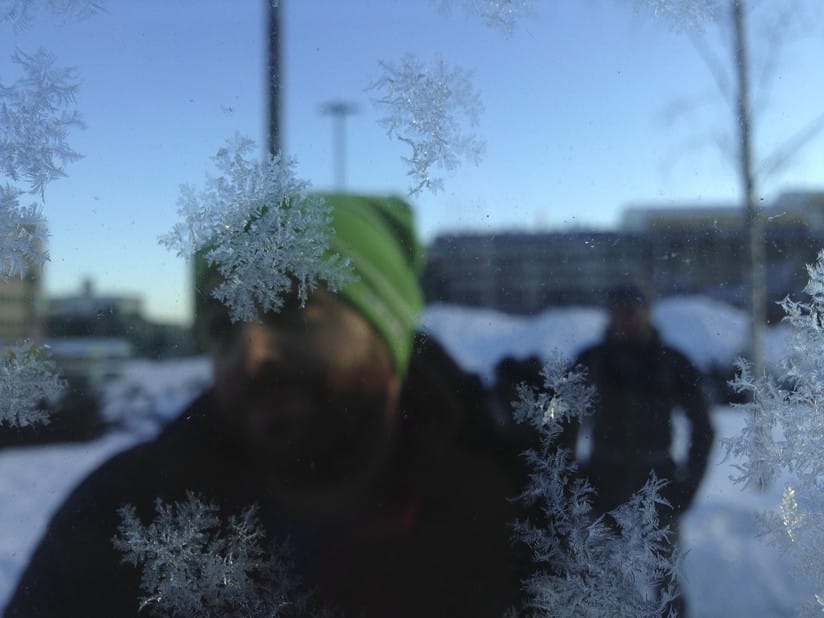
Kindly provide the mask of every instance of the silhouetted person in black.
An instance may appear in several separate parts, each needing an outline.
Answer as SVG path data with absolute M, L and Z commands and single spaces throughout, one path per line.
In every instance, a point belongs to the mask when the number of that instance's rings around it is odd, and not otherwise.
M 591 426 L 591 450 L 588 464 L 584 466 L 597 493 L 595 507 L 598 514 L 604 514 L 625 502 L 646 483 L 652 473 L 667 482 L 662 494 L 673 507 L 659 509 L 662 522 L 671 526 L 673 546 L 677 539 L 678 517 L 690 506 L 704 474 L 713 438 L 706 397 L 702 389 L 700 373 L 683 354 L 662 342 L 650 320 L 648 296 L 639 285 L 624 285 L 610 290 L 607 300 L 609 322 L 602 342 L 583 351 L 573 365 L 585 369 L 590 383 L 597 389 L 594 412 L 589 419 Z M 676 462 L 671 454 L 674 412 L 681 409 L 691 425 L 687 461 Z M 565 439 L 573 446 L 577 440 L 578 427 L 571 427 Z M 679 614 L 683 613 L 683 600 L 679 604 Z

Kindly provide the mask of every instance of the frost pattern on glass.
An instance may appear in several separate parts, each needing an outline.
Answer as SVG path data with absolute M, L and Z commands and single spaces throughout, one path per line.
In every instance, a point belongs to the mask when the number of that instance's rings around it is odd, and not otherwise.
M 472 16 L 481 18 L 488 27 L 500 30 L 508 35 L 513 33 L 519 21 L 525 18 L 535 5 L 535 0 L 430 0 L 430 2 L 443 12 L 447 13 L 451 11 L 455 5 L 460 5 L 466 13 Z
M 398 140 L 408 146 L 412 153 L 402 158 L 408 166 L 407 175 L 412 178 L 411 195 L 426 189 L 435 192 L 443 188 L 443 180 L 435 175 L 435 169 L 454 171 L 465 158 L 478 165 L 485 150 L 485 142 L 471 131 L 478 126 L 483 106 L 478 92 L 474 89 L 471 73 L 456 67 L 450 68 L 440 58 L 427 66 L 412 54 L 408 54 L 398 63 L 380 62 L 383 74 L 367 88 L 377 93 L 371 102 L 383 115 L 379 120 L 390 138 Z
M 40 269 L 48 257 L 46 246 L 47 230 L 41 211 L 46 184 L 65 175 L 65 166 L 81 157 L 66 142 L 69 131 L 82 125 L 74 105 L 78 82 L 73 69 L 57 67 L 53 55 L 42 49 L 31 55 L 19 49 L 11 55 L 11 61 L 20 68 L 21 75 L 13 82 L 0 82 L 0 283 L 14 277 L 24 278 L 29 271 Z M 47 359 L 44 349 L 25 341 L 6 350 L 0 370 L 0 426 L 22 427 L 49 422 L 46 402 L 58 398 L 64 385 L 53 363 Z M 0 0 L 0 22 L 11 22 L 16 29 L 26 26 L 34 11 L 42 7 L 65 16 L 80 16 L 96 9 L 98 3 L 78 0 L 49 0 L 42 2 L 31 0 Z M 28 195 L 35 201 L 25 204 L 21 203 Z
M 661 616 L 675 594 L 677 555 L 670 552 L 667 539 L 670 529 L 660 524 L 656 506 L 666 503 L 660 492 L 666 482 L 653 477 L 627 502 L 603 517 L 595 517 L 592 507 L 594 489 L 579 473 L 572 453 L 557 444 L 565 421 L 588 415 L 595 394 L 582 372 L 567 370 L 568 364 L 557 355 L 543 370 L 544 390 L 536 392 L 522 384 L 514 409 L 516 421 L 529 423 L 540 435 L 540 448 L 525 453 L 531 471 L 530 480 L 519 500 L 538 517 L 518 521 L 514 526 L 515 538 L 528 547 L 535 570 L 523 583 L 525 595 L 523 609 L 527 615 L 552 617 Z
M 77 112 L 73 108 L 78 82 L 73 69 L 56 67 L 54 56 L 42 49 L 31 55 L 17 50 L 11 60 L 22 68 L 22 76 L 10 85 L 0 84 L 0 173 L 15 183 L 24 183 L 30 192 L 42 194 L 45 184 L 65 175 L 64 166 L 80 158 L 79 154 L 71 149 L 66 139 L 70 129 L 82 126 Z
M 292 567 L 285 549 L 277 546 L 266 548 L 265 534 L 258 518 L 256 508 L 250 507 L 224 521 L 218 507 L 189 492 L 185 501 L 167 504 L 158 499 L 155 504 L 155 520 L 144 526 L 132 505 L 125 505 L 118 511 L 121 519 L 113 544 L 122 554 L 125 562 L 142 568 L 139 611 L 146 609 L 156 616 L 202 616 L 206 617 L 289 616 L 303 611 L 306 599 L 297 592 L 300 583 L 292 574 Z
M 39 424 L 45 424 L 49 422 L 48 404 L 53 403 L 63 392 L 65 384 L 57 372 L 55 364 L 48 357 L 48 349 L 28 341 L 24 341 L 5 350 L 2 354 L 2 363 L 0 367 L 0 426 L 23 427 Z
M 721 7 L 719 0 L 634 0 L 636 9 L 650 12 L 656 17 L 668 22 L 675 31 L 695 30 L 701 31 L 705 24 L 714 20 L 718 17 Z
M 785 483 L 783 500 L 777 512 L 763 514 L 760 521 L 764 531 L 796 557 L 798 576 L 814 583 L 817 596 L 803 612 L 820 615 L 824 608 L 824 456 L 824 315 L 824 250 L 814 265 L 808 266 L 809 281 L 804 291 L 809 299 L 799 303 L 786 298 L 781 304 L 792 332 L 789 352 L 776 375 L 754 376 L 746 362 L 741 361 L 733 385 L 738 392 L 748 394 L 750 402 L 739 406 L 747 413 L 747 421 L 740 435 L 722 442 L 728 456 L 740 459 L 734 480 L 744 485 L 773 483 L 780 479 Z
M 32 204 L 26 207 L 20 205 L 19 200 L 21 192 L 8 185 L 0 187 L 0 282 L 15 277 L 22 278 L 30 267 L 40 267 L 47 259 L 46 243 L 47 237 L 47 230 L 45 221 L 41 214 L 39 206 Z
M 261 161 L 250 158 L 257 147 L 252 140 L 236 135 L 212 158 L 221 176 L 207 176 L 204 189 L 183 185 L 178 202 L 178 212 L 183 220 L 167 235 L 160 239 L 160 243 L 188 258 L 200 253 L 221 275 L 223 282 L 214 289 L 213 296 L 228 306 L 232 321 L 257 321 L 260 317 L 259 311 L 279 311 L 294 281 L 302 304 L 321 281 L 334 292 L 353 278 L 348 261 L 330 253 L 330 243 L 334 232 L 331 226 L 331 207 L 319 196 L 309 193 L 309 183 L 296 178 L 294 174 L 295 161 L 268 154 Z
M 45 10 L 65 18 L 82 18 L 93 14 L 101 9 L 102 3 L 95 0 L 0 0 L 0 21 L 9 21 L 17 27 L 25 27 L 30 23 L 34 13 L 40 10 Z
M 78 85 L 73 69 L 57 68 L 52 55 L 42 49 L 31 56 L 19 50 L 11 58 L 22 69 L 22 77 L 10 84 L 0 83 L 0 174 L 5 182 L 0 188 L 0 281 L 16 276 L 22 277 L 29 267 L 39 268 L 48 259 L 45 242 L 47 235 L 45 222 L 41 215 L 39 203 L 20 204 L 24 195 L 33 194 L 42 201 L 44 188 L 47 183 L 65 175 L 65 166 L 81 157 L 66 142 L 69 129 L 82 126 L 77 113 L 73 108 L 75 95 Z

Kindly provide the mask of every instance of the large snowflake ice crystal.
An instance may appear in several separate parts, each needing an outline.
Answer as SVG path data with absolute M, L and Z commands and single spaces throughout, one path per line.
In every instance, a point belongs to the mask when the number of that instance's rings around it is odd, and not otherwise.
M 185 501 L 167 504 L 158 499 L 155 504 L 156 518 L 146 526 L 142 524 L 133 506 L 127 505 L 120 509 L 121 522 L 112 544 L 122 553 L 125 562 L 142 567 L 140 609 L 148 608 L 152 614 L 162 616 L 241 617 L 271 617 L 297 614 L 302 610 L 307 599 L 296 592 L 300 582 L 291 574 L 292 569 L 285 550 L 279 547 L 265 548 L 265 534 L 253 506 L 223 520 L 218 507 L 189 492 Z
M 402 157 L 409 167 L 407 173 L 413 180 L 410 195 L 425 189 L 436 191 L 443 189 L 443 180 L 433 174 L 436 167 L 450 172 L 457 168 L 464 158 L 478 164 L 485 148 L 484 141 L 471 132 L 478 124 L 483 105 L 471 82 L 471 73 L 459 68 L 451 68 L 438 58 L 428 67 L 412 54 L 408 54 L 398 63 L 380 62 L 384 73 L 367 88 L 376 92 L 373 104 L 385 114 L 379 121 L 386 130 L 389 137 L 401 141 L 411 149 L 411 155 Z
M 672 552 L 668 541 L 669 529 L 660 523 L 657 506 L 666 504 L 660 493 L 665 481 L 653 478 L 627 502 L 603 517 L 595 517 L 592 505 L 595 490 L 579 473 L 571 452 L 559 446 L 558 439 L 565 423 L 589 414 L 595 392 L 580 371 L 567 370 L 568 364 L 557 355 L 543 371 L 545 390 L 537 392 L 523 385 L 519 389 L 519 400 L 514 402 L 515 420 L 533 425 L 540 437 L 540 448 L 525 453 L 531 471 L 529 483 L 519 499 L 532 515 L 515 523 L 515 538 L 528 547 L 536 571 L 523 582 L 525 598 L 522 610 L 526 616 L 557 617 L 647 616 L 660 617 L 675 596 L 677 552 Z
M 59 377 L 54 364 L 48 357 L 47 348 L 25 341 L 4 350 L 0 356 L 0 426 L 23 427 L 38 424 L 46 424 L 49 420 L 48 405 L 56 400 L 62 394 L 66 383 Z
M 824 609 L 824 456 L 824 315 L 824 250 L 814 265 L 808 266 L 809 282 L 804 291 L 810 300 L 802 302 L 785 299 L 782 303 L 791 332 L 790 349 L 776 376 L 753 376 L 747 364 L 741 360 L 733 385 L 739 392 L 748 394 L 750 401 L 740 406 L 748 413 L 745 426 L 739 436 L 722 441 L 727 453 L 737 459 L 735 480 L 745 486 L 751 483 L 761 486 L 780 481 L 784 484 L 784 497 L 776 512 L 764 514 L 760 519 L 763 530 L 795 556 L 799 576 L 813 583 L 817 592 L 816 600 L 803 610 L 820 615 Z
M 213 296 L 228 306 L 233 321 L 255 321 L 260 318 L 259 311 L 278 311 L 295 281 L 301 302 L 305 302 L 310 292 L 322 281 L 334 292 L 352 278 L 348 262 L 329 251 L 333 230 L 331 226 L 331 208 L 320 196 L 309 193 L 309 184 L 296 178 L 293 170 L 295 163 L 278 155 L 268 155 L 260 161 L 252 157 L 256 147 L 251 139 L 236 136 L 212 158 L 222 175 L 215 177 L 207 176 L 205 188 L 199 191 L 190 186 L 182 186 L 178 212 L 184 220 L 159 242 L 188 258 L 200 253 L 220 274 L 222 281 L 213 292 Z

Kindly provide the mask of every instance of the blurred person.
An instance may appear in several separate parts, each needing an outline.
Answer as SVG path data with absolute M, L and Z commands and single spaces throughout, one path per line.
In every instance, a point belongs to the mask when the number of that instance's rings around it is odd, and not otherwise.
M 581 464 L 597 494 L 594 505 L 597 514 L 605 514 L 625 502 L 646 483 L 652 473 L 667 483 L 661 492 L 672 508 L 658 509 L 662 523 L 670 526 L 673 547 L 677 541 L 679 518 L 691 505 L 704 475 L 714 435 L 709 416 L 709 405 L 702 387 L 702 375 L 682 353 L 663 342 L 650 320 L 649 295 L 640 284 L 625 284 L 612 288 L 607 295 L 608 324 L 602 341 L 579 354 L 572 367 L 585 369 L 589 382 L 597 391 L 592 415 L 586 420 L 591 437 L 589 460 Z M 681 410 L 690 424 L 687 461 L 675 462 L 672 452 L 674 414 Z M 564 437 L 565 445 L 575 449 L 579 427 L 573 423 Z M 675 607 L 679 615 L 684 615 L 684 600 L 680 598 Z
M 352 616 L 499 616 L 517 603 L 520 581 L 507 525 L 513 518 L 511 497 L 518 491 L 493 459 L 460 443 L 460 432 L 478 402 L 465 394 L 469 379 L 436 341 L 413 334 L 423 299 L 416 280 L 421 254 L 408 205 L 398 200 L 333 194 L 326 199 L 334 208 L 335 251 L 351 259 L 359 279 L 337 293 L 318 289 L 302 308 L 294 297 L 277 315 L 262 315 L 259 323 L 230 324 L 222 308 L 215 307 L 209 322 L 215 340 L 213 388 L 198 398 L 154 440 L 113 457 L 78 486 L 53 517 L 6 611 L 6 616 L 125 616 L 138 614 L 141 570 L 124 562 L 112 543 L 120 520 L 117 509 L 131 503 L 144 523 L 152 519 L 155 500 L 180 503 L 190 491 L 219 506 L 224 517 L 255 503 L 270 540 L 290 540 L 296 573 L 319 601 Z

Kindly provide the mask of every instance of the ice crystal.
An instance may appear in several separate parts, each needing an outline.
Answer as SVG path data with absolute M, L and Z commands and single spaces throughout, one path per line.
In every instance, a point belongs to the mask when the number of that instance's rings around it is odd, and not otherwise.
M 321 197 L 309 193 L 309 184 L 294 177 L 294 161 L 270 154 L 260 161 L 249 157 L 257 148 L 251 139 L 236 136 L 212 158 L 222 175 L 215 177 L 207 176 L 205 188 L 199 191 L 190 186 L 182 186 L 177 210 L 183 219 L 170 233 L 160 239 L 160 243 L 186 257 L 201 254 L 221 275 L 223 282 L 214 289 L 213 296 L 228 306 L 233 321 L 257 321 L 260 311 L 278 311 L 295 281 L 301 302 L 305 301 L 321 280 L 334 291 L 351 279 L 352 275 L 347 261 L 329 252 L 332 234 L 331 208 Z
M 716 19 L 721 8 L 719 0 L 635 0 L 636 9 L 650 11 L 657 18 L 663 19 L 671 25 L 675 31 L 693 30 L 701 31 L 705 24 Z
M 512 34 L 520 20 L 526 16 L 535 4 L 535 0 L 429 0 L 443 12 L 450 12 L 456 4 L 460 4 L 467 14 L 481 18 L 489 28 L 498 29 L 508 35 Z
M 817 598 L 819 616 L 824 596 L 824 458 L 820 457 L 824 448 L 824 250 L 814 265 L 808 267 L 809 281 L 804 291 L 809 300 L 801 302 L 786 299 L 781 303 L 792 333 L 790 349 L 777 375 L 753 376 L 747 364 L 741 361 L 733 385 L 738 391 L 749 395 L 749 402 L 740 406 L 748 413 L 746 424 L 739 435 L 723 441 L 727 454 L 740 459 L 734 479 L 741 484 L 775 482 L 780 478 L 785 481 L 784 496 L 778 512 L 765 514 L 761 519 L 764 529 L 773 538 L 783 543 L 796 558 L 799 576 L 812 579 L 818 593 Z
M 408 54 L 398 63 L 380 62 L 384 74 L 370 84 L 368 89 L 377 92 L 372 104 L 384 114 L 379 121 L 386 130 L 389 137 L 401 141 L 411 149 L 411 154 L 403 157 L 409 168 L 407 172 L 414 184 L 410 187 L 410 195 L 426 189 L 434 192 L 443 189 L 443 180 L 433 174 L 436 167 L 448 171 L 454 171 L 465 158 L 478 164 L 485 149 L 484 141 L 471 132 L 478 125 L 483 106 L 471 80 L 471 73 L 456 67 L 451 68 L 438 58 L 429 67 L 413 55 Z
M 65 165 L 78 159 L 80 155 L 71 148 L 66 140 L 69 130 L 83 125 L 73 105 L 78 83 L 73 69 L 56 67 L 54 56 L 42 49 L 31 55 L 18 50 L 11 60 L 22 68 L 22 76 L 10 85 L 0 84 L 0 174 L 17 184 L 24 183 L 27 191 L 42 194 L 47 183 L 65 175 Z
M 35 194 L 42 203 L 45 184 L 65 175 L 64 166 L 80 157 L 66 142 L 69 131 L 82 124 L 73 105 L 78 83 L 73 69 L 56 67 L 54 56 L 42 49 L 31 55 L 17 49 L 10 60 L 21 69 L 21 77 L 10 83 L 0 81 L 0 210 L 0 283 L 15 276 L 22 278 L 29 272 L 38 270 L 47 259 L 45 223 L 40 213 L 40 203 L 20 204 L 24 194 Z M 20 427 L 48 422 L 47 402 L 58 397 L 64 386 L 56 372 L 54 364 L 46 358 L 45 350 L 28 341 L 7 349 L 0 370 L 0 425 Z M 39 4 L 63 15 L 77 15 L 95 3 L 76 0 L 50 0 L 43 2 L 20 0 L 0 0 L 0 22 L 10 21 L 16 27 L 24 27 Z
M 95 13 L 101 9 L 102 3 L 95 0 L 0 0 L 0 22 L 5 21 L 11 22 L 17 27 L 26 27 L 30 22 L 34 13 L 40 10 L 45 10 L 64 18 L 83 18 Z
M 19 202 L 21 192 L 9 185 L 0 186 L 0 282 L 13 277 L 23 277 L 30 268 L 40 268 L 47 259 L 46 244 L 47 235 L 45 222 L 37 205 L 22 206 Z
M 265 534 L 253 506 L 223 520 L 218 507 L 189 492 L 185 501 L 167 504 L 158 499 L 155 504 L 156 517 L 148 526 L 144 526 L 131 505 L 123 506 L 119 511 L 121 522 L 113 542 L 115 548 L 123 553 L 125 562 L 142 567 L 140 611 L 147 608 L 156 616 L 238 616 L 287 616 L 302 610 L 305 598 L 298 594 L 299 581 L 293 576 L 286 549 L 277 546 L 266 549 Z
M 36 194 L 42 200 L 44 187 L 48 182 L 65 175 L 65 165 L 78 159 L 80 155 L 70 148 L 66 140 L 69 129 L 82 126 L 77 113 L 73 108 L 77 82 L 72 69 L 55 67 L 54 58 L 43 49 L 30 56 L 18 50 L 11 60 L 22 68 L 22 77 L 7 86 L 0 81 L 0 174 L 6 181 L 0 188 L 0 281 L 16 276 L 23 277 L 28 269 L 41 267 L 47 258 L 45 222 L 41 216 L 39 204 L 21 205 L 20 200 L 26 194 Z
M 24 341 L 5 350 L 2 354 L 2 364 L 0 364 L 0 426 L 23 427 L 38 424 L 44 424 L 49 422 L 48 404 L 53 403 L 63 392 L 65 384 L 58 374 L 54 363 L 48 357 L 48 349 L 28 341 Z
M 526 599 L 522 610 L 529 616 L 575 617 L 588 616 L 661 616 L 675 595 L 675 568 L 677 557 L 670 548 L 669 529 L 659 521 L 658 505 L 666 505 L 660 493 L 665 482 L 654 477 L 626 503 L 602 517 L 595 517 L 592 506 L 595 489 L 580 475 L 571 452 L 557 445 L 564 423 L 588 414 L 595 393 L 579 370 L 569 370 L 561 358 L 556 356 L 543 371 L 544 391 L 535 391 L 523 385 L 519 389 L 519 398 L 514 404 L 516 420 L 529 423 L 539 432 L 541 447 L 524 454 L 531 469 L 529 484 L 519 499 L 532 515 L 514 525 L 515 537 L 529 548 L 536 571 L 523 582 Z

